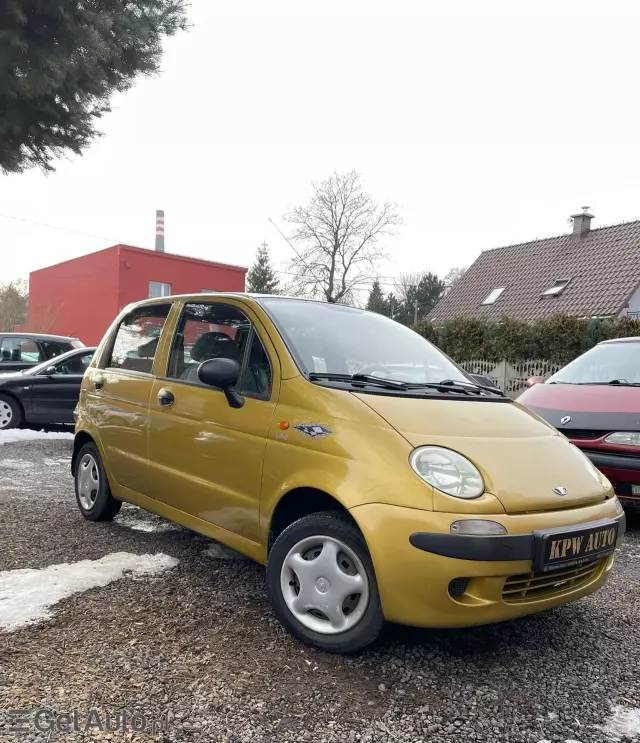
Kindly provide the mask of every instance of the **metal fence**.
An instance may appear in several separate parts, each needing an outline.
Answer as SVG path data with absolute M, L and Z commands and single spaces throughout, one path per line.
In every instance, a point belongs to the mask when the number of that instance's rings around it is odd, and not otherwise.
M 480 359 L 467 361 L 460 364 L 466 371 L 475 374 L 480 374 L 491 378 L 494 384 L 510 397 L 515 398 L 525 389 L 524 384 L 526 380 L 534 376 L 540 376 L 546 378 L 560 369 L 562 365 L 540 360 L 530 360 L 519 362 L 492 362 Z

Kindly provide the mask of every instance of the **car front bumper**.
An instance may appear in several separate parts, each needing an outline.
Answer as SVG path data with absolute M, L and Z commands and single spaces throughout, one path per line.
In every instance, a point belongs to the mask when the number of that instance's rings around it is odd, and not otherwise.
M 600 588 L 607 579 L 614 560 L 613 554 L 597 561 L 551 574 L 533 573 L 533 531 L 540 529 L 573 526 L 606 519 L 617 519 L 619 524 L 618 539 L 625 531 L 624 517 L 617 514 L 613 499 L 595 506 L 536 514 L 476 516 L 469 514 L 467 518 L 483 518 L 500 523 L 506 528 L 508 536 L 487 537 L 451 535 L 449 526 L 462 515 L 423 511 L 384 504 L 372 504 L 355 507 L 350 511 L 363 533 L 373 560 L 383 612 L 387 620 L 408 625 L 426 627 L 457 627 L 478 625 L 508 620 L 561 605 L 585 596 Z

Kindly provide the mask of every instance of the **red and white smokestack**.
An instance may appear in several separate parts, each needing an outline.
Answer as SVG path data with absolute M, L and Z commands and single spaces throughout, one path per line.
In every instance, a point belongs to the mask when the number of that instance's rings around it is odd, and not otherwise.
M 164 224 L 164 210 L 156 210 L 156 229 L 155 246 L 155 250 L 159 252 L 165 252 Z

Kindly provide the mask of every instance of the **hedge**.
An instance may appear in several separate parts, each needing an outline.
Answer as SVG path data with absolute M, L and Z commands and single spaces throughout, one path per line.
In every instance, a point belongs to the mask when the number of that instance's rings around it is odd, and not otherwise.
M 504 360 L 514 362 L 535 359 L 561 364 L 565 364 L 603 340 L 620 337 L 640 336 L 640 319 L 624 317 L 610 319 L 582 318 L 564 314 L 557 314 L 531 324 L 509 317 L 503 317 L 500 321 L 462 317 L 455 317 L 438 326 L 424 319 L 413 328 L 458 362 L 479 359 L 498 362 Z

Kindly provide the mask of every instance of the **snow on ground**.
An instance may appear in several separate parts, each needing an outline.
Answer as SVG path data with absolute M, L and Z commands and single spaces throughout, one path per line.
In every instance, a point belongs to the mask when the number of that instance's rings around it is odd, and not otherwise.
M 632 708 L 619 705 L 612 707 L 612 713 L 599 728 L 608 736 L 609 740 L 618 741 L 622 739 L 635 740 L 640 738 L 640 708 Z
M 127 504 L 123 504 L 121 511 L 114 519 L 114 523 L 134 530 L 148 532 L 159 532 L 181 530 L 181 526 L 166 520 L 141 508 Z
M 98 560 L 83 560 L 78 562 L 57 564 L 41 569 L 20 569 L 0 572 L 0 629 L 11 631 L 23 626 L 47 619 L 51 617 L 50 607 L 64 599 L 95 587 L 101 587 L 124 577 L 141 577 L 158 575 L 178 564 L 178 560 L 165 554 L 137 555 L 125 552 L 109 554 Z
M 0 430 L 0 445 L 4 444 L 41 439 L 62 439 L 73 440 L 74 436 L 74 432 L 58 432 L 36 431 L 28 429 L 10 429 L 10 430 Z

